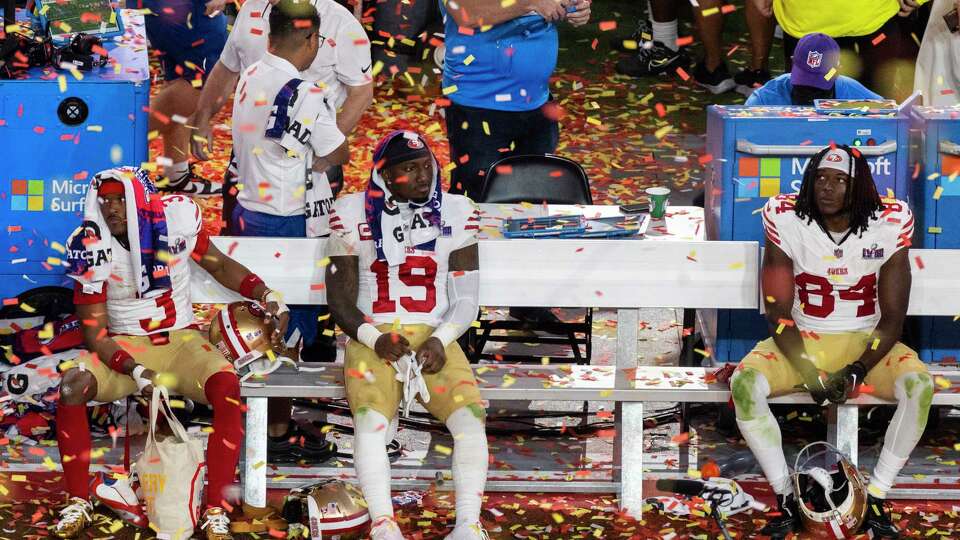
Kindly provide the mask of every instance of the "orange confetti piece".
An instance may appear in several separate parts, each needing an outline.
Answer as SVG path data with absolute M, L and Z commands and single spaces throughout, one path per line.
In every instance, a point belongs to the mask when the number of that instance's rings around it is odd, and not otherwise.
M 613 30 L 617 28 L 617 23 L 614 19 L 609 21 L 601 21 L 598 25 L 600 31 L 608 31 Z
M 884 33 L 881 33 L 875 37 L 871 42 L 873 46 L 876 46 L 887 38 Z
M 684 81 L 688 81 L 690 78 L 689 74 L 681 67 L 677 67 L 676 72 L 679 77 Z

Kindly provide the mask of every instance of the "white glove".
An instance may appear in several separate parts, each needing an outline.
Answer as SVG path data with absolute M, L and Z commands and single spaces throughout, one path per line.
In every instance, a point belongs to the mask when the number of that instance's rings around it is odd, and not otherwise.
M 404 417 L 408 417 L 410 407 L 419 395 L 422 402 L 428 403 L 430 399 L 429 390 L 421 371 L 421 367 L 414 353 L 410 353 L 400 358 L 392 364 L 397 372 L 395 379 L 403 383 L 402 413 Z
M 262 303 L 266 308 L 266 305 L 272 302 L 278 304 L 278 310 L 275 316 L 278 316 L 283 313 L 289 312 L 289 309 L 283 301 L 280 293 L 269 288 L 262 298 Z

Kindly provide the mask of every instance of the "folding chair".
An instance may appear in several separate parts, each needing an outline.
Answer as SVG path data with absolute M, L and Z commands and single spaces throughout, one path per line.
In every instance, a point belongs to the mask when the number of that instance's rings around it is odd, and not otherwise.
M 489 167 L 481 195 L 476 202 L 512 204 L 521 203 L 576 204 L 591 205 L 592 201 L 587 175 L 579 164 L 569 159 L 553 155 L 518 155 L 503 158 Z M 496 355 L 482 352 L 487 342 L 514 343 L 569 344 L 572 349 L 576 364 L 590 364 L 591 354 L 592 309 L 587 308 L 583 322 L 563 323 L 534 323 L 510 320 L 504 321 L 480 320 L 480 328 L 470 328 L 467 334 L 467 352 L 473 361 L 496 358 L 512 361 L 535 358 L 528 355 Z M 509 331 L 528 330 L 543 331 L 559 335 L 555 337 L 543 336 L 509 335 Z M 507 331 L 508 335 L 493 335 L 493 330 Z

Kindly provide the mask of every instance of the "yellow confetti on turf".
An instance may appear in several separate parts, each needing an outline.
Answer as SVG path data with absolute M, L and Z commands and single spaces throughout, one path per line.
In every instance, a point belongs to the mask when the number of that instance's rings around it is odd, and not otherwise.
M 674 129 L 672 125 L 666 125 L 656 130 L 654 134 L 657 139 L 661 139 Z
M 124 527 L 124 522 L 120 520 L 113 520 L 108 528 L 110 533 L 115 533 Z
M 4 485 L 0 484 L 0 494 L 4 495 L 2 496 L 7 496 L 9 493 L 9 491 Z
M 15 475 L 11 475 L 11 481 L 18 482 L 26 482 L 27 480 L 26 475 L 20 474 L 13 474 Z
M 554 511 L 551 515 L 554 521 L 558 524 L 563 524 L 564 520 L 563 516 L 559 513 Z
M 449 447 L 443 445 L 437 444 L 433 448 L 438 452 L 448 456 L 452 454 L 452 449 Z
M 452 85 L 450 86 L 444 87 L 442 90 L 443 95 L 449 95 L 453 93 L 457 92 L 458 89 L 456 85 Z

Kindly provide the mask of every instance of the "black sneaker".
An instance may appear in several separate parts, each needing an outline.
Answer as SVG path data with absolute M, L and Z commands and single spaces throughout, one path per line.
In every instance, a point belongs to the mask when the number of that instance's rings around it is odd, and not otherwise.
M 793 494 L 789 495 L 777 495 L 777 499 L 779 515 L 773 518 L 761 529 L 760 534 L 768 536 L 773 540 L 781 540 L 786 538 L 791 533 L 801 531 L 801 524 L 797 502 Z
M 748 69 L 743 69 L 734 76 L 734 81 L 736 84 L 736 91 L 746 96 L 752 94 L 755 89 L 760 87 L 773 78 L 769 71 L 761 69 L 752 70 Z
M 867 533 L 870 539 L 884 538 L 899 539 L 900 535 L 898 527 L 892 522 L 884 505 L 885 500 L 877 498 L 868 494 L 867 508 L 866 517 L 860 529 L 860 532 Z
M 678 67 L 689 67 L 690 59 L 682 50 L 674 51 L 667 47 L 660 41 L 648 42 L 638 52 L 620 60 L 616 65 L 616 72 L 633 77 L 644 77 L 674 71 Z
M 190 165 L 188 172 L 177 179 L 169 179 L 165 177 L 159 184 L 165 184 L 161 186 L 157 185 L 161 191 L 177 193 L 189 195 L 197 197 L 205 197 L 222 195 L 223 185 L 221 182 L 214 181 L 203 178 L 197 175 L 193 171 L 193 166 Z
M 705 88 L 715 95 L 727 92 L 735 88 L 736 84 L 730 74 L 725 63 L 722 62 L 713 72 L 707 70 L 703 61 L 699 61 L 695 67 L 693 73 L 693 77 L 696 83 Z
M 644 18 L 639 21 L 636 30 L 626 38 L 616 39 L 615 43 L 613 44 L 614 48 L 622 52 L 635 53 L 648 42 L 652 40 L 652 32 L 650 23 L 648 19 Z

